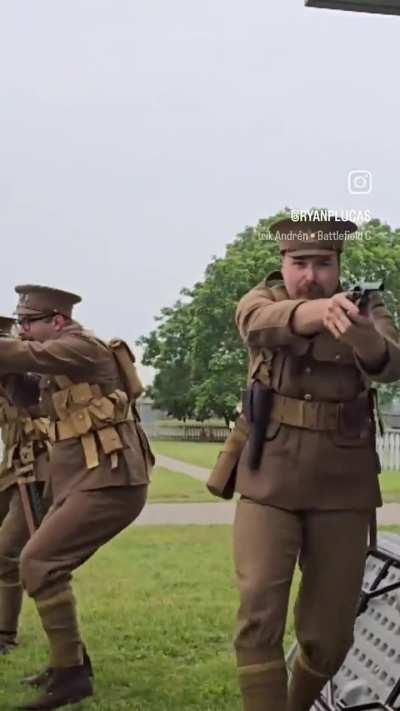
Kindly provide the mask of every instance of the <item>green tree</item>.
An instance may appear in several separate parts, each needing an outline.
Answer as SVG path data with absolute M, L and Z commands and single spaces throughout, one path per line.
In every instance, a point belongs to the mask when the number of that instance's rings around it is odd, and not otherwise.
M 156 320 L 160 325 L 147 336 L 142 336 L 137 342 L 145 347 L 142 359 L 143 364 L 153 366 L 156 371 L 153 385 L 147 388 L 147 394 L 154 400 L 154 406 L 163 410 L 177 419 L 183 420 L 194 415 L 194 402 L 192 388 L 191 370 L 192 328 L 191 304 L 178 300 L 172 308 L 164 307 Z

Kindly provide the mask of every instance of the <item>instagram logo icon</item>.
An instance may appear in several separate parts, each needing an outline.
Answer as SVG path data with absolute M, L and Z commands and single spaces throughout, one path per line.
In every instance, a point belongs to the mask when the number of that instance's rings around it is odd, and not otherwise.
M 354 170 L 349 172 L 348 177 L 348 189 L 350 194 L 358 194 L 363 195 L 371 193 L 372 189 L 372 173 L 367 170 Z

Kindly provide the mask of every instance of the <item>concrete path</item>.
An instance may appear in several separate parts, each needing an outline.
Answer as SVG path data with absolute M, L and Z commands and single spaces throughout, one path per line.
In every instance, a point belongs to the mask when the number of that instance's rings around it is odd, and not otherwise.
M 395 524 L 400 525 L 400 503 L 385 503 L 384 506 L 378 509 L 377 512 L 378 525 L 388 525 Z
M 206 526 L 211 525 L 232 524 L 235 513 L 235 504 L 230 502 L 228 503 L 222 502 L 219 504 L 148 504 L 144 509 L 135 523 L 135 526 L 187 526 L 192 524 Z M 382 509 L 378 509 L 378 526 L 387 526 L 393 524 L 400 526 L 400 504 L 385 504 Z
M 233 520 L 235 505 L 231 503 L 175 503 L 157 503 L 153 504 L 148 504 L 144 509 L 134 525 L 190 525 L 231 524 Z
M 219 503 L 187 503 L 183 504 L 161 503 L 147 505 L 135 525 L 211 525 L 232 524 L 234 516 L 235 502 L 223 502 Z M 208 469 L 161 455 L 157 455 L 157 465 L 182 473 L 204 482 L 208 479 L 209 473 Z M 378 525 L 390 525 L 395 524 L 400 525 L 400 503 L 388 503 L 378 510 Z
M 210 472 L 206 468 L 191 464 L 162 455 L 156 455 L 156 465 L 169 469 L 169 470 L 185 474 L 191 477 L 206 482 Z

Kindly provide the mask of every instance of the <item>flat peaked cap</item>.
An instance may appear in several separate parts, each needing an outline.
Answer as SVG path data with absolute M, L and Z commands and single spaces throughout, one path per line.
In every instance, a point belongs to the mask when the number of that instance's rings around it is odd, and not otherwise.
M 11 332 L 12 328 L 15 324 L 15 319 L 11 317 L 1 316 L 0 317 L 0 334 L 5 335 L 11 335 Z
M 19 296 L 19 300 L 16 311 L 18 316 L 32 316 L 47 315 L 53 313 L 59 313 L 69 318 L 72 314 L 73 306 L 81 301 L 81 297 L 73 293 L 45 286 L 35 285 L 17 285 L 15 290 Z
M 321 221 L 305 220 L 295 221 L 290 218 L 286 217 L 272 224 L 270 231 L 279 244 L 280 253 L 289 252 L 293 257 L 298 254 L 313 255 L 324 255 L 328 252 L 340 253 L 343 249 L 345 241 L 350 235 L 358 230 L 357 225 L 351 221 L 338 220 L 333 217 L 328 220 Z

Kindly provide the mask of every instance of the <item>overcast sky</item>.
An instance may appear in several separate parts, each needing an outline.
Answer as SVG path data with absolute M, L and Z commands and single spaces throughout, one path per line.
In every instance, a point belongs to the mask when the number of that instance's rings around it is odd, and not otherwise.
M 0 4 L 0 88 L 1 108 L 0 219 L 2 246 L 1 311 L 6 314 L 14 308 L 14 284 L 32 282 L 58 286 L 81 293 L 85 301 L 77 311 L 77 317 L 104 337 L 119 335 L 132 340 L 150 330 L 161 307 L 174 303 L 182 286 L 190 286 L 199 279 L 213 254 L 222 255 L 225 246 L 237 232 L 288 205 L 304 209 L 319 204 L 334 208 L 367 209 L 396 228 L 400 226 L 398 203 L 400 18 L 304 8 L 302 0 L 88 0 L 3 0 Z M 366 196 L 348 194 L 347 173 L 358 169 L 372 171 L 373 192 Z

